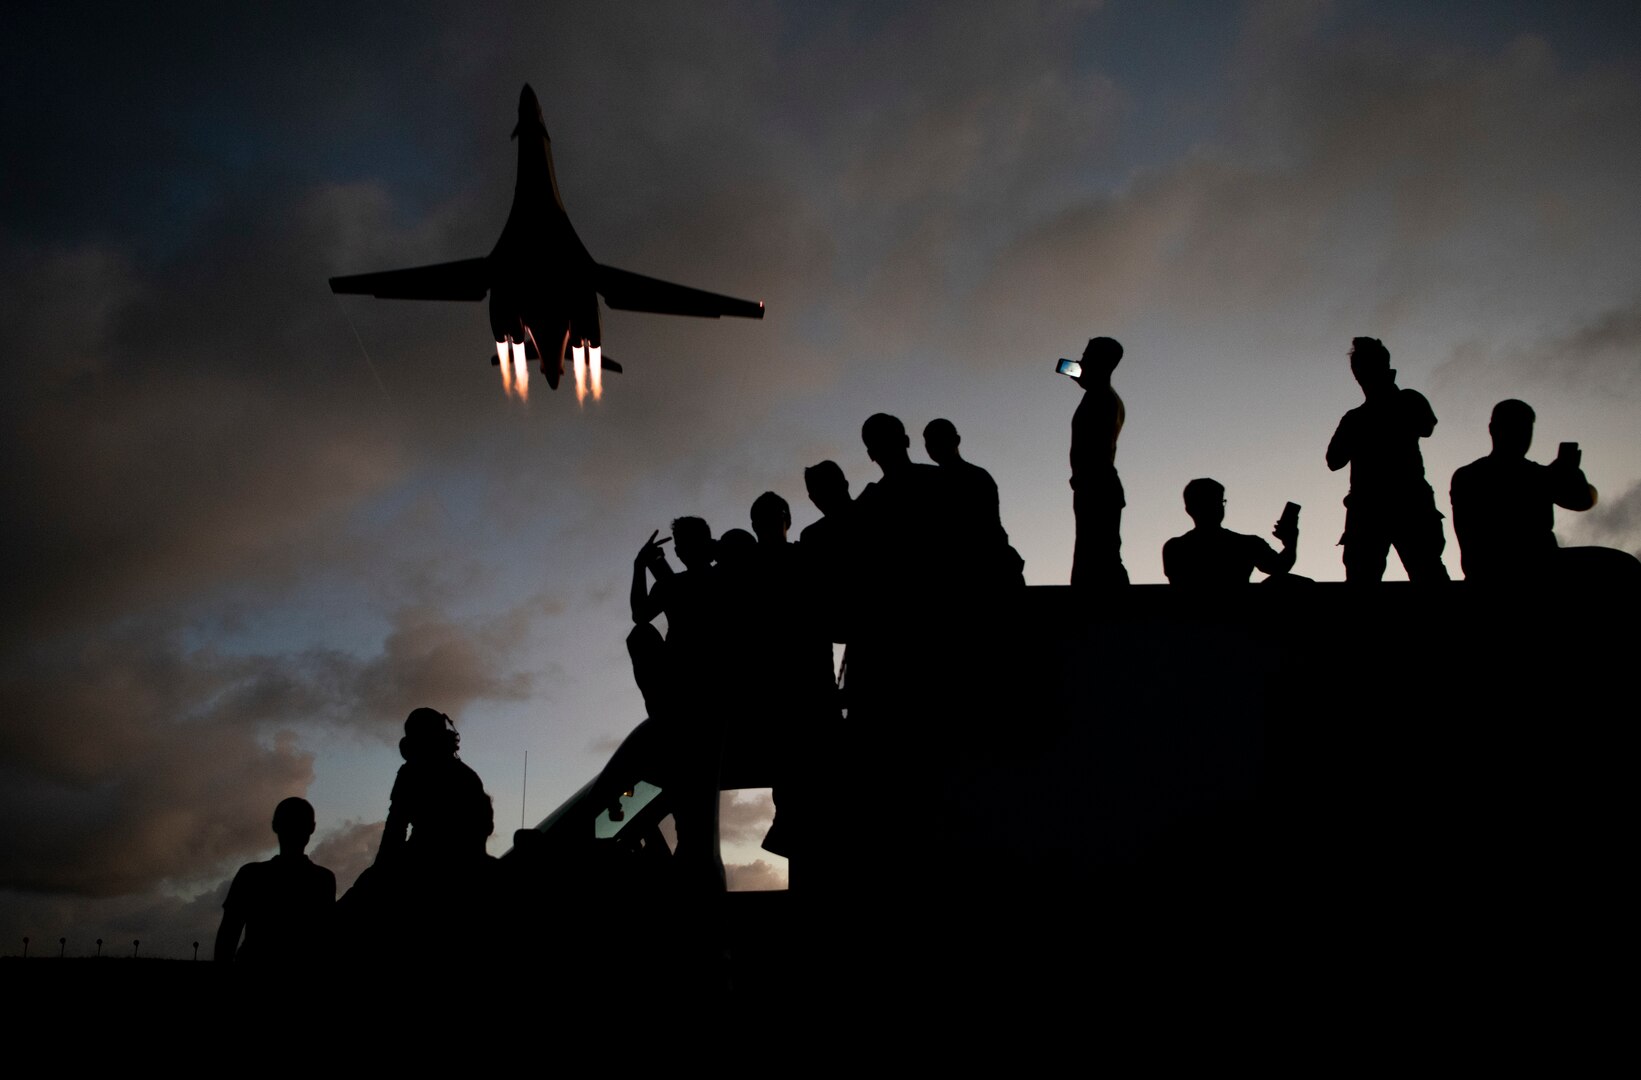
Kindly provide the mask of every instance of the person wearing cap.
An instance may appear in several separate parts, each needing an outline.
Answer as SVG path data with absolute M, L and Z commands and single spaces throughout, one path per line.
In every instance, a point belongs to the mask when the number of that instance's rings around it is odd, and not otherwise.
M 443 864 L 482 857 L 493 828 L 493 806 L 477 773 L 457 756 L 461 739 L 448 715 L 427 707 L 412 710 L 404 724 L 405 734 L 398 745 L 405 764 L 399 768 L 390 796 L 390 807 L 376 861 L 377 865 L 409 860 L 422 865 Z
M 1071 585 L 1081 588 L 1101 588 L 1128 584 L 1129 578 L 1121 559 L 1121 519 L 1126 497 L 1115 466 L 1116 443 L 1126 420 L 1125 405 L 1112 386 L 1111 376 L 1123 355 L 1123 347 L 1111 337 L 1095 337 L 1089 341 L 1083 353 L 1081 373 L 1073 378 L 1085 393 L 1072 418 L 1070 459 L 1076 529 Z

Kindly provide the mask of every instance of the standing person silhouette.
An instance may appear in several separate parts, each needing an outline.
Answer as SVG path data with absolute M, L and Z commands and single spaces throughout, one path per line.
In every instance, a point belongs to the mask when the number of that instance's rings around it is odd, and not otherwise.
M 811 502 L 823 515 L 821 519 L 808 525 L 800 532 L 799 543 L 817 551 L 824 549 L 825 557 L 831 560 L 840 557 L 848 516 L 853 505 L 848 480 L 835 461 L 824 460 L 804 470 L 804 479 L 807 493 Z
M 1123 347 L 1111 337 L 1095 337 L 1089 341 L 1083 353 L 1081 374 L 1073 378 L 1085 393 L 1073 416 L 1070 459 L 1076 529 L 1071 585 L 1081 588 L 1101 588 L 1128 584 L 1129 578 L 1121 559 L 1121 519 L 1126 497 L 1115 466 L 1116 445 L 1127 416 L 1124 404 L 1111 385 L 1111 375 L 1123 356 Z
M 704 892 L 721 892 L 726 882 L 719 849 L 719 786 L 725 717 L 731 705 L 726 694 L 725 649 L 726 622 L 725 601 L 736 597 L 741 571 L 713 566 L 717 550 L 708 522 L 698 517 L 680 517 L 671 522 L 674 550 L 685 570 L 673 572 L 654 533 L 635 558 L 630 603 L 633 622 L 642 631 L 659 615 L 666 615 L 668 628 L 664 646 L 656 653 L 653 630 L 645 654 L 662 670 L 647 680 L 659 688 L 645 691 L 647 703 L 653 695 L 660 708 L 651 707 L 651 719 L 661 721 L 654 738 L 664 759 L 664 785 L 674 788 L 679 860 Z M 647 573 L 655 576 L 654 586 L 647 589 Z
M 998 486 L 987 470 L 963 458 L 960 449 L 961 437 L 951 420 L 939 418 L 928 422 L 923 431 L 925 451 L 941 470 L 951 475 L 960 525 L 969 535 L 963 539 L 963 546 L 972 549 L 976 564 L 969 569 L 971 579 L 984 586 L 1023 585 L 1023 561 L 1009 543 L 1008 535 L 1001 522 Z
M 1375 337 L 1355 337 L 1349 354 L 1352 373 L 1364 393 L 1364 404 L 1344 414 L 1327 448 L 1326 459 L 1330 471 L 1351 467 L 1345 532 L 1341 538 L 1347 582 L 1379 582 L 1383 577 L 1390 547 L 1394 546 L 1411 581 L 1447 581 L 1449 577 L 1441 558 L 1446 539 L 1430 485 L 1426 482 L 1419 440 L 1431 436 L 1437 421 L 1427 399 L 1417 391 L 1397 387 L 1387 348 Z
M 290 797 L 277 804 L 271 826 L 279 841 L 279 854 L 269 861 L 244 864 L 236 874 L 223 905 L 223 916 L 215 941 L 214 962 L 233 963 L 255 971 L 297 974 L 313 966 L 327 947 L 337 886 L 333 872 L 312 862 L 304 852 L 316 826 L 314 809 L 304 798 Z

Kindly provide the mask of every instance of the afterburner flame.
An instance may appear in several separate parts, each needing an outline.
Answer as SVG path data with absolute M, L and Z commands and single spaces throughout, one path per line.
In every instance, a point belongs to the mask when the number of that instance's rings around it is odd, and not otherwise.
M 592 394 L 595 401 L 600 400 L 602 391 L 602 375 L 601 346 L 591 346 L 588 360 Z
M 587 350 L 580 344 L 573 346 L 571 350 L 576 392 L 578 406 L 584 401 L 586 395 L 587 377 Z
M 496 342 L 497 364 L 500 370 L 504 391 L 504 395 L 510 398 L 512 394 L 511 375 L 511 367 L 506 340 Z
M 527 400 L 528 396 L 528 367 L 525 355 L 525 345 L 521 342 L 512 342 L 511 347 L 514 370 L 514 382 L 520 401 Z

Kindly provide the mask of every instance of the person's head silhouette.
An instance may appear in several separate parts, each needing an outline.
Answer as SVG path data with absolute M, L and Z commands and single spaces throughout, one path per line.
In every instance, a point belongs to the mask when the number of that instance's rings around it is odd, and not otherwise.
M 1369 337 L 1354 337 L 1349 355 L 1352 373 L 1366 395 L 1394 384 L 1396 372 L 1390 366 L 1390 354 L 1380 339 Z
M 1223 486 L 1211 478 L 1197 478 L 1188 483 L 1184 490 L 1184 501 L 1187 512 L 1198 528 L 1212 528 L 1220 526 L 1224 519 L 1225 495 Z
M 812 503 L 824 516 L 833 513 L 849 504 L 849 484 L 841 468 L 832 460 L 824 460 L 804 470 L 804 479 L 808 495 Z
M 909 439 L 903 423 L 897 418 L 888 414 L 878 413 L 868 418 L 862 429 L 862 439 L 870 458 L 887 472 L 901 464 L 909 462 Z
M 401 755 L 407 761 L 423 760 L 453 756 L 459 748 L 460 738 L 450 718 L 436 709 L 422 707 L 411 711 L 404 724 L 405 734 L 399 745 Z
M 777 544 L 785 542 L 787 532 L 791 525 L 791 515 L 789 506 L 785 499 L 773 492 L 766 491 L 755 500 L 751 508 L 751 524 L 759 542 L 763 544 Z
M 282 853 L 303 851 L 316 828 L 316 818 L 314 809 L 308 801 L 300 797 L 288 797 L 277 805 L 272 818 L 272 831 L 278 836 Z
M 949 419 L 937 418 L 926 425 L 923 432 L 925 451 L 930 459 L 938 464 L 948 464 L 961 460 L 959 450 L 961 438 L 954 424 Z
M 1524 458 L 1532 443 L 1536 414 L 1527 403 L 1513 398 L 1497 403 L 1492 412 L 1489 427 L 1494 454 L 1503 457 Z
M 1074 380 L 1085 389 L 1109 383 L 1111 376 L 1124 354 L 1123 346 L 1113 338 L 1102 336 L 1089 339 L 1081 357 L 1082 373 Z
M 704 569 L 710 566 L 715 554 L 710 527 L 702 518 L 690 516 L 673 519 L 671 530 L 676 554 L 687 570 Z

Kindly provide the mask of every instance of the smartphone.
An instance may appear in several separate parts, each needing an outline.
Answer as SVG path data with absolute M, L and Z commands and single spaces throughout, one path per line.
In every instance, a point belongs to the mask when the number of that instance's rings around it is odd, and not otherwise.
M 1571 459 L 1578 455 L 1579 448 L 1577 442 L 1563 442 L 1559 444 L 1558 459 Z
M 1057 373 L 1066 375 L 1074 379 L 1080 377 L 1082 373 L 1082 366 L 1079 360 L 1062 358 L 1057 361 L 1056 369 Z
M 1278 522 L 1278 527 L 1288 527 L 1297 528 L 1298 519 L 1301 508 L 1299 504 L 1290 501 L 1286 503 Z

